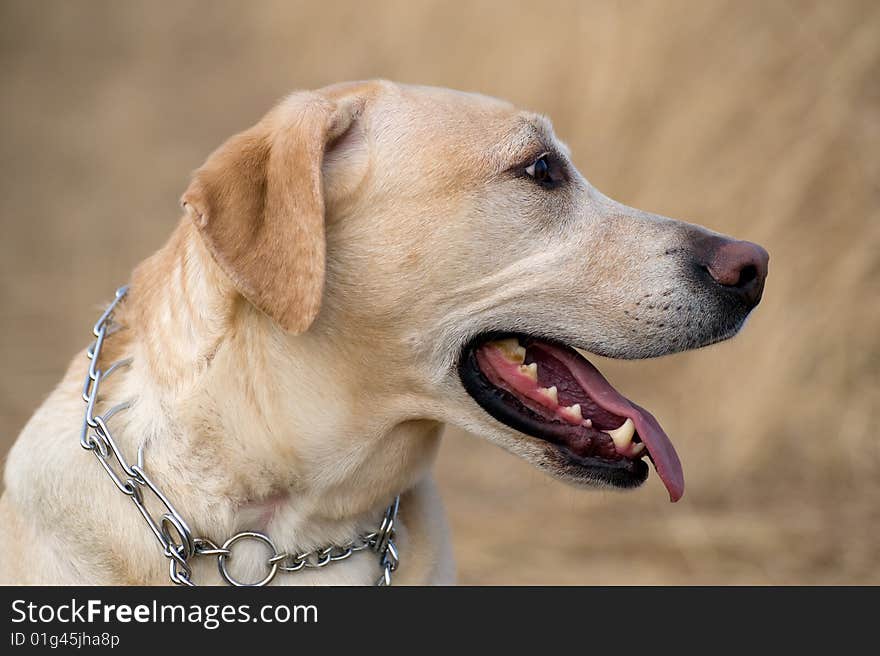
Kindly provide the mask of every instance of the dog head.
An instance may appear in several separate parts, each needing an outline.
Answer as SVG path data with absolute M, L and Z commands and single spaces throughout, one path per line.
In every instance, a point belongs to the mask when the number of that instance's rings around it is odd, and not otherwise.
M 303 331 L 322 336 L 344 358 L 360 385 L 383 389 L 383 401 L 399 420 L 426 418 L 455 424 L 486 437 L 560 477 L 577 483 L 633 487 L 646 479 L 650 457 L 674 501 L 684 492 L 679 458 L 654 417 L 618 393 L 578 351 L 618 358 L 645 358 L 707 345 L 734 336 L 761 298 L 769 257 L 761 247 L 713 233 L 703 228 L 630 208 L 601 195 L 577 170 L 546 119 L 489 97 L 446 90 L 369 81 L 291 95 L 254 127 L 225 143 L 197 173 L 182 200 L 214 258 L 244 298 L 283 327 L 294 341 Z

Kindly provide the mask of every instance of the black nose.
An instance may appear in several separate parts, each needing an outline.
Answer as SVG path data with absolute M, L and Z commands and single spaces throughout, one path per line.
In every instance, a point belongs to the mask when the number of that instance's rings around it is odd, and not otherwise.
M 701 241 L 696 253 L 698 265 L 707 272 L 713 281 L 729 292 L 735 294 L 752 308 L 760 302 L 768 269 L 769 255 L 766 250 L 757 244 L 720 237 L 712 237 Z

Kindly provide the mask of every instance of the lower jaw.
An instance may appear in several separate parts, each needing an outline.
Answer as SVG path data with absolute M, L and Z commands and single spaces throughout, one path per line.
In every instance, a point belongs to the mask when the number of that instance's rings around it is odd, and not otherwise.
M 550 473 L 566 482 L 578 485 L 596 486 L 596 485 L 624 489 L 637 488 L 647 480 L 649 473 L 649 465 L 644 460 L 630 460 L 607 462 L 600 459 L 579 457 L 563 446 L 553 445 L 547 453 Z

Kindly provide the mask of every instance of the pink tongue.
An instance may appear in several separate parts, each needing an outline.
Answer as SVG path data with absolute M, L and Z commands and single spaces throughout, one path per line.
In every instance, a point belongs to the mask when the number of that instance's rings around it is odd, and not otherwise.
M 650 454 L 657 472 L 668 491 L 672 502 L 679 500 L 684 493 L 684 478 L 680 461 L 671 442 L 657 421 L 649 412 L 620 395 L 594 366 L 589 361 L 573 352 L 544 343 L 534 343 L 529 348 L 540 348 L 566 365 L 576 380 L 600 407 L 619 416 L 631 418 L 640 437 Z

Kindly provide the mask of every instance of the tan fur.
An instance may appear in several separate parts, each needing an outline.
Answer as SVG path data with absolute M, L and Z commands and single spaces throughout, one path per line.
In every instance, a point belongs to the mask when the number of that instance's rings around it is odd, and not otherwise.
M 462 390 L 453 365 L 464 341 L 480 331 L 502 328 L 556 335 L 594 352 L 629 357 L 650 355 L 645 345 L 680 337 L 683 326 L 638 320 L 642 295 L 669 291 L 669 302 L 687 299 L 672 252 L 699 229 L 625 207 L 599 194 L 573 168 L 568 188 L 550 196 L 509 172 L 549 148 L 565 154 L 545 119 L 481 95 L 368 81 L 293 94 L 253 127 L 223 144 L 196 173 L 182 200 L 187 213 L 164 247 L 136 268 L 117 319 L 127 328 L 109 338 L 101 365 L 129 355 L 134 363 L 106 381 L 99 411 L 129 398 L 134 403 L 109 423 L 121 447 L 132 459 L 143 444 L 147 469 L 185 516 L 195 533 L 219 541 L 242 529 L 265 530 L 282 550 L 299 551 L 346 540 L 375 526 L 386 503 L 401 492 L 401 564 L 396 583 L 452 583 L 454 569 L 443 511 L 430 474 L 443 423 L 457 423 L 552 471 L 545 444 L 494 421 Z M 85 408 L 79 394 L 88 361 L 79 353 L 62 381 L 27 424 L 8 457 L 5 494 L 0 502 L 0 581 L 21 583 L 167 584 L 167 563 L 133 506 L 77 442 Z M 366 552 L 321 571 L 277 576 L 276 584 L 364 584 L 376 580 L 376 556 Z M 234 572 L 243 578 L 261 578 L 265 554 L 254 544 L 235 553 Z M 199 559 L 193 575 L 199 583 L 220 583 L 214 559 Z

